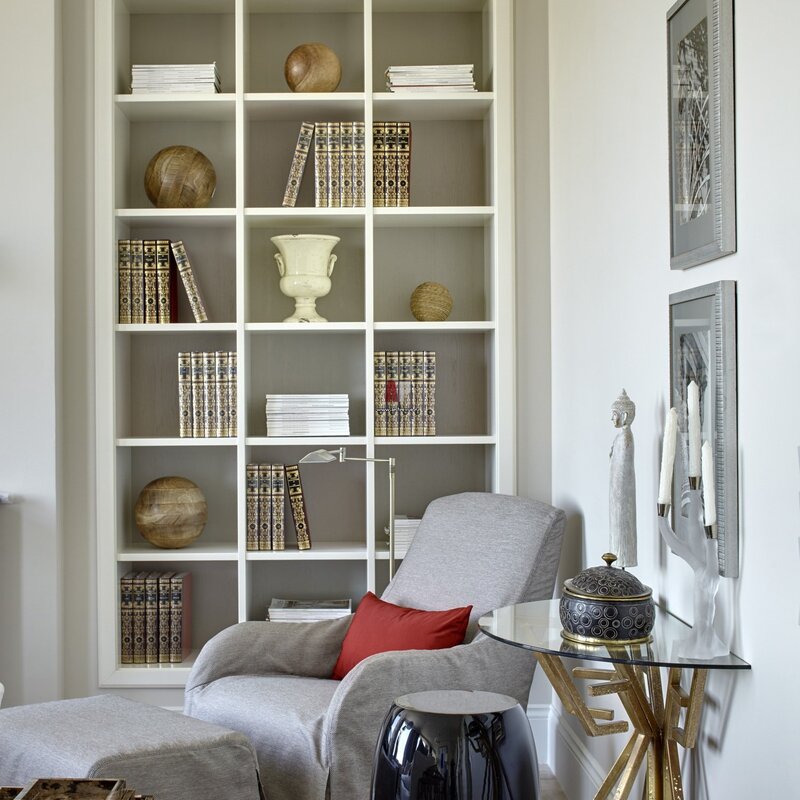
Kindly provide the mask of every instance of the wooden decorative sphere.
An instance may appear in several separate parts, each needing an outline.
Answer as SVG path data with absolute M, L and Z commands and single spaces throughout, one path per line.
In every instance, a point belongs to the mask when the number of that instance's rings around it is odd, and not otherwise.
M 175 549 L 185 547 L 200 535 L 207 521 L 208 511 L 206 500 L 200 488 L 189 479 L 172 476 L 159 478 L 146 485 L 139 495 L 135 507 L 135 517 L 136 525 L 143 537 L 152 544 L 160 548 Z
M 449 291 L 444 285 L 434 282 L 424 282 L 415 288 L 410 299 L 411 312 L 418 321 L 443 321 L 447 319 L 452 311 L 453 301 Z
M 310 43 L 300 45 L 290 52 L 286 60 L 284 69 L 285 79 L 293 92 L 332 92 L 337 88 L 341 80 L 341 63 L 333 50 L 321 43 Z
M 191 147 L 182 145 L 174 145 L 162 149 L 152 157 L 145 171 L 144 182 L 147 197 L 157 208 L 198 208 L 208 206 L 214 194 L 216 186 L 216 174 L 213 164 L 203 153 Z

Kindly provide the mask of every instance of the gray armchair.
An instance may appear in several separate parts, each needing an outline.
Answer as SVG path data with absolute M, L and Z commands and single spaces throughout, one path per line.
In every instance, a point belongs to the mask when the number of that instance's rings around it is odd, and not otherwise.
M 560 555 L 565 513 L 540 502 L 498 494 L 466 493 L 434 500 L 428 507 L 409 551 L 381 599 L 400 605 L 431 610 L 474 605 L 466 643 L 450 649 L 383 652 L 363 660 L 341 682 L 329 679 L 351 618 L 315 623 L 287 623 L 245 622 L 224 630 L 205 645 L 192 670 L 186 686 L 185 711 L 189 715 L 246 733 L 256 749 L 267 800 L 365 800 L 369 795 L 373 755 L 384 716 L 398 695 L 439 688 L 484 690 L 511 695 L 526 705 L 536 661 L 528 652 L 495 641 L 477 632 L 477 619 L 495 607 L 551 597 Z

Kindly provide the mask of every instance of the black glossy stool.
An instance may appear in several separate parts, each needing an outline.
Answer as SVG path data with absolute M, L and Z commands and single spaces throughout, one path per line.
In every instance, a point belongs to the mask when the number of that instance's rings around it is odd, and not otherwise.
M 535 745 L 527 717 L 521 706 L 512 697 L 493 693 L 449 690 L 414 693 L 396 698 L 384 722 L 376 751 L 373 769 L 372 800 L 539 800 L 538 764 Z

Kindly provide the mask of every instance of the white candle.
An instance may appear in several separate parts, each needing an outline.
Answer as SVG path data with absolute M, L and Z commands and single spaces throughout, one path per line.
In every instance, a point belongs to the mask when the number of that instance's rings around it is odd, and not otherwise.
M 699 388 L 693 380 L 688 386 L 687 395 L 688 417 L 689 455 L 689 477 L 701 477 L 701 432 L 700 421 Z
M 709 442 L 705 441 L 702 447 L 702 479 L 704 514 L 704 523 L 707 528 L 716 523 L 716 507 L 713 456 L 712 448 Z
M 677 412 L 675 408 L 671 408 L 667 413 L 664 431 L 662 450 L 660 478 L 659 485 L 658 504 L 670 505 L 672 496 L 672 486 L 674 462 L 676 449 L 677 425 Z

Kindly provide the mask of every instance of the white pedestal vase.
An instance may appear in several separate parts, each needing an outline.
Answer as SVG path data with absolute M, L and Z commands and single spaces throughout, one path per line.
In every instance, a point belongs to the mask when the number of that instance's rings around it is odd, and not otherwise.
M 331 252 L 341 238 L 335 236 L 314 234 L 292 234 L 270 237 L 279 252 L 274 255 L 281 278 L 280 289 L 287 296 L 295 299 L 295 313 L 283 321 L 288 323 L 297 322 L 328 322 L 325 318 L 318 314 L 315 306 L 317 298 L 327 295 L 331 288 L 331 276 L 337 257 Z

